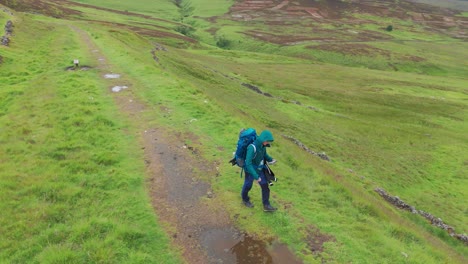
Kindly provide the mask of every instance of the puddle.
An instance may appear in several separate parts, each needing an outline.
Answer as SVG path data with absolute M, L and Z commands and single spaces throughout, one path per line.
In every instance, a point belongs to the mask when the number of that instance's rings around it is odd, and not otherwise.
M 120 78 L 120 74 L 106 74 L 105 73 L 104 78 L 109 79 L 115 79 Z
M 277 242 L 268 243 L 264 241 L 257 240 L 246 234 L 242 234 L 235 230 L 229 229 L 212 229 L 206 231 L 201 234 L 200 238 L 202 245 L 206 250 L 208 254 L 213 260 L 216 263 L 249 264 L 259 263 L 268 264 L 278 264 L 282 263 L 295 264 L 303 263 L 295 257 L 286 246 Z
M 112 88 L 112 92 L 119 92 L 123 90 L 128 88 L 128 86 L 115 86 Z
M 270 264 L 296 264 L 301 263 L 286 246 L 277 242 L 265 241 L 259 241 L 233 227 L 228 216 L 211 198 L 213 198 L 210 185 L 202 180 L 198 180 L 196 173 L 203 172 L 210 174 L 214 173 L 203 161 L 192 157 L 189 151 L 196 151 L 188 146 L 184 147 L 176 144 L 171 139 L 167 139 L 158 129 L 144 130 L 145 150 L 148 156 L 147 163 L 154 176 L 151 178 L 153 203 L 161 218 L 176 226 L 172 237 L 174 242 L 184 247 L 186 260 L 190 263 L 204 263 L 243 264 L 255 263 Z M 187 133 L 184 137 L 191 139 L 191 135 Z M 166 111 L 162 105 L 161 110 Z

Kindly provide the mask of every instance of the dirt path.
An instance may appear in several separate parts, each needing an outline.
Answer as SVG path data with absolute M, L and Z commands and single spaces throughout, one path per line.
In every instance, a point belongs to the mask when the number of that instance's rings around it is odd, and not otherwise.
M 201 242 L 204 233 L 215 229 L 231 229 L 237 233 L 231 224 L 228 215 L 211 199 L 214 195 L 211 190 L 209 184 L 198 180 L 193 172 L 195 167 L 198 172 L 212 175 L 216 174 L 215 167 L 208 165 L 193 154 L 191 150 L 183 145 L 182 140 L 176 136 L 170 138 L 163 129 L 145 126 L 148 122 L 144 119 L 143 113 L 149 108 L 132 95 L 131 84 L 121 84 L 117 79 L 108 79 L 109 87 L 124 85 L 131 87 L 119 93 L 115 93 L 114 99 L 122 114 L 128 117 L 141 133 L 141 141 L 145 154 L 145 162 L 147 166 L 149 187 L 154 209 L 162 222 L 166 224 L 166 229 L 171 236 L 174 244 L 182 249 L 184 259 L 190 263 L 206 263 L 218 261 L 208 255 Z M 72 27 L 94 55 L 97 62 L 97 67 L 102 76 L 113 73 L 112 66 L 86 32 L 76 27 Z
M 140 133 L 140 142 L 145 155 L 145 162 L 147 166 L 148 187 L 153 206 L 160 221 L 171 238 L 174 246 L 180 248 L 184 259 L 188 263 L 300 263 L 288 249 L 285 245 L 279 243 L 269 244 L 258 240 L 236 229 L 230 220 L 229 216 L 220 203 L 211 189 L 210 184 L 199 179 L 197 175 L 217 176 L 216 165 L 201 159 L 194 149 L 183 144 L 184 140 L 189 138 L 191 142 L 197 142 L 197 138 L 193 135 L 185 134 L 173 135 L 161 128 L 147 126 L 151 120 L 145 120 L 144 112 L 149 111 L 147 106 L 133 95 L 130 83 L 121 83 L 120 78 L 106 78 L 109 85 L 108 89 L 113 95 L 114 100 L 120 111 Z M 112 66 L 87 33 L 79 28 L 71 26 L 97 61 L 96 67 L 104 79 L 107 74 L 120 74 L 113 71 Z M 112 92 L 112 87 L 125 85 L 129 88 L 116 93 Z

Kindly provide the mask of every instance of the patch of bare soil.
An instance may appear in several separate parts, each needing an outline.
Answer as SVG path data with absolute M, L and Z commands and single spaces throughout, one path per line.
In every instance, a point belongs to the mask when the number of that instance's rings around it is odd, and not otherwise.
M 324 250 L 324 246 L 323 248 L 324 243 L 329 242 L 333 242 L 337 240 L 332 236 L 327 234 L 322 233 L 317 227 L 313 226 L 309 226 L 305 228 L 304 228 L 307 235 L 307 239 L 306 243 L 307 243 L 309 249 L 312 253 L 317 254 L 318 254 Z
M 176 244 L 185 246 L 184 258 L 192 263 L 206 263 L 214 261 L 206 253 L 205 249 L 200 241 L 201 236 L 208 230 L 232 228 L 228 215 L 216 202 L 212 201 L 214 195 L 208 183 L 199 180 L 195 172 L 214 176 L 216 172 L 212 166 L 207 166 L 203 160 L 198 158 L 189 147 L 184 147 L 181 138 L 168 138 L 161 129 L 152 128 L 143 132 L 146 160 L 150 176 L 150 189 L 154 207 L 159 217 L 170 224 L 176 227 L 171 233 L 172 237 Z

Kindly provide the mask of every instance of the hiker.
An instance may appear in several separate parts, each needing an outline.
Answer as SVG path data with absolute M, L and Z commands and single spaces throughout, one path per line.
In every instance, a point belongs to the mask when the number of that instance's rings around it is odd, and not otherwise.
M 79 66 L 79 60 L 78 59 L 74 59 L 73 62 L 75 68 L 78 68 Z
M 247 147 L 247 152 L 245 160 L 245 178 L 241 194 L 244 205 L 250 208 L 253 207 L 248 194 L 252 187 L 254 180 L 258 182 L 261 187 L 262 193 L 262 199 L 264 211 L 269 212 L 273 212 L 277 210 L 277 208 L 272 207 L 269 200 L 270 195 L 270 191 L 268 182 L 263 171 L 265 161 L 273 164 L 276 161 L 266 153 L 266 148 L 271 146 L 271 144 L 274 140 L 272 133 L 267 130 L 261 131 L 261 133 L 252 144 Z

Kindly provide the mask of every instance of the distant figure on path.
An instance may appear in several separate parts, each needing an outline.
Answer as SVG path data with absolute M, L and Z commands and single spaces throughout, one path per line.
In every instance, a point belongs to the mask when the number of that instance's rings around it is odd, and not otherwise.
M 77 68 L 79 67 L 79 60 L 78 59 L 74 59 L 73 62 L 73 63 L 76 69 Z

